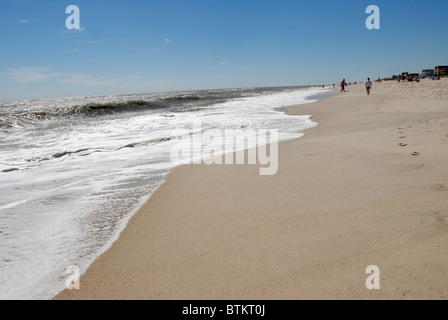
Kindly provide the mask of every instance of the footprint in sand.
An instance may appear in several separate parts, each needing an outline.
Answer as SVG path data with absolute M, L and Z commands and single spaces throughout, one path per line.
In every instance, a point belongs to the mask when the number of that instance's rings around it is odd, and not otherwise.
M 399 139 L 406 139 L 406 136 L 400 136 Z
M 403 146 L 401 147 L 407 146 L 407 143 L 399 143 L 399 146 Z
M 448 187 L 446 185 L 442 184 L 434 184 L 436 185 L 432 185 L 432 189 L 440 191 L 448 191 Z
M 417 156 L 421 154 L 418 152 L 413 152 L 412 154 L 413 156 Z

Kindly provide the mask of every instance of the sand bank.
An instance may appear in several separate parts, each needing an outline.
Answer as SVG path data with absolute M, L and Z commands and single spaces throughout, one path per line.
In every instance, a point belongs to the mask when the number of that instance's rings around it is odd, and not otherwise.
M 66 290 L 55 299 L 448 299 L 448 81 L 425 80 L 420 83 L 375 83 L 370 96 L 366 96 L 362 86 L 349 86 L 347 91 L 311 104 L 288 108 L 291 114 L 311 114 L 319 126 L 306 131 L 304 137 L 279 144 L 279 169 L 275 176 L 259 176 L 259 165 L 188 165 L 176 168 L 166 177 L 166 181 L 131 220 L 117 242 L 92 265 L 81 279 L 80 290 Z M 368 290 L 365 285 L 368 265 L 379 266 L 381 290 Z

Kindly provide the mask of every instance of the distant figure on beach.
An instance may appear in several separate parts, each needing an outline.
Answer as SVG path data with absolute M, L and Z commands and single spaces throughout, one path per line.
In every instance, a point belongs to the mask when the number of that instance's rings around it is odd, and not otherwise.
M 346 84 L 345 79 L 343 79 L 340 85 L 341 87 L 341 88 L 340 92 L 345 92 L 345 88 Z
M 370 80 L 370 78 L 368 78 L 366 84 L 365 82 L 365 86 L 367 94 L 368 96 L 370 93 L 370 89 L 371 91 L 372 84 Z

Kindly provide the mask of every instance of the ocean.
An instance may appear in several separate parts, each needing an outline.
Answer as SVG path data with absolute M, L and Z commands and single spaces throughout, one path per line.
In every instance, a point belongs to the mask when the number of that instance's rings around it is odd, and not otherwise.
M 175 134 L 179 130 L 192 136 L 201 134 L 193 124 L 200 122 L 200 131 L 220 131 L 245 128 L 278 130 L 280 142 L 301 137 L 303 131 L 316 125 L 308 115 L 288 117 L 282 107 L 313 102 L 327 94 L 332 89 L 319 87 L 276 87 L 169 92 L 140 94 L 7 101 L 0 102 L 0 299 L 50 299 L 66 288 L 66 268 L 71 265 L 78 266 L 82 274 L 90 264 L 116 241 L 129 220 L 161 184 L 169 170 L 180 163 L 172 160 L 170 152 L 181 137 Z

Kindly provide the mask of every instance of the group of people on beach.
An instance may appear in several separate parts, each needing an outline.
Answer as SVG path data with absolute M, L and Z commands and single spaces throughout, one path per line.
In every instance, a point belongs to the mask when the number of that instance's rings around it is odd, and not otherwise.
M 370 91 L 372 87 L 372 83 L 370 79 L 369 77 L 365 83 L 365 86 L 367 95 L 370 95 Z M 347 84 L 344 78 L 340 84 L 341 88 L 340 92 L 345 92 L 345 88 Z

